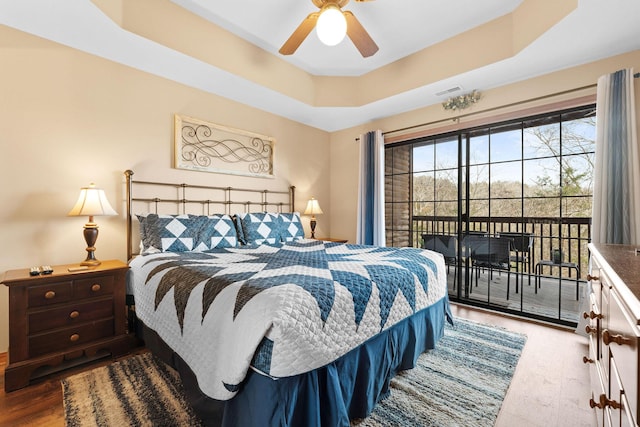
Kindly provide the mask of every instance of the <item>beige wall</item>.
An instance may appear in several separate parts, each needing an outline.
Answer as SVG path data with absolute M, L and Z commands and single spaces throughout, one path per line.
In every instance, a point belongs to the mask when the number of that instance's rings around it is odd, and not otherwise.
M 1 177 L 0 198 L 0 273 L 12 269 L 47 264 L 51 265 L 79 262 L 86 256 L 82 227 L 88 218 L 66 217 L 76 200 L 80 188 L 93 181 L 104 189 L 113 207 L 121 214 L 117 217 L 96 217 L 100 229 L 96 254 L 99 259 L 126 259 L 126 239 L 124 214 L 123 171 L 132 168 L 137 179 L 275 189 L 286 189 L 289 184 L 296 185 L 296 209 L 303 211 L 308 198 L 314 196 L 329 207 L 329 134 L 246 106 L 4 27 L 0 26 L 0 173 Z M 237 128 L 272 136 L 276 139 L 275 158 L 276 180 L 177 170 L 172 168 L 174 112 Z M 8 344 L 8 290 L 0 285 L 0 352 L 6 351 Z M 329 223 L 325 215 L 318 218 L 318 235 L 329 235 Z M 304 218 L 308 234 L 308 217 Z
M 633 67 L 636 72 L 640 71 L 640 50 L 627 54 L 557 72 L 522 82 L 484 91 L 480 102 L 462 113 L 477 113 L 454 122 L 457 114 L 444 110 L 440 105 L 436 105 L 368 123 L 354 128 L 332 133 L 330 146 L 331 172 L 330 200 L 331 210 L 330 219 L 332 235 L 347 238 L 354 242 L 356 235 L 357 191 L 359 146 L 354 139 L 361 133 L 377 129 L 387 132 L 424 123 L 439 122 L 429 126 L 421 127 L 404 133 L 424 132 L 434 134 L 459 128 L 463 128 L 485 121 L 491 122 L 505 117 L 510 114 L 524 115 L 561 105 L 566 106 L 571 104 L 571 100 L 578 98 L 594 98 L 596 89 L 595 84 L 600 76 L 620 69 Z M 640 79 L 636 79 L 635 84 L 638 124 L 640 124 Z M 593 87 L 556 96 L 551 95 L 593 85 Z M 394 133 L 386 136 L 396 138 L 403 133 Z M 536 101 L 513 105 L 520 102 L 541 98 Z

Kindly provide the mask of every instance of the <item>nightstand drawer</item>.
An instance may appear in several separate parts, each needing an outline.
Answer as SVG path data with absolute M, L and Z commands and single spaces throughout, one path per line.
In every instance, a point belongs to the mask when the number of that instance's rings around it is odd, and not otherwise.
M 105 295 L 109 295 L 113 293 L 113 289 L 114 283 L 112 274 L 107 276 L 100 276 L 87 279 L 74 280 L 74 297 L 75 299 L 95 297 Z
M 30 358 L 61 350 L 65 350 L 73 346 L 84 344 L 105 337 L 110 337 L 114 335 L 114 323 L 113 318 L 90 323 L 79 326 L 62 329 L 54 332 L 31 336 L 28 338 L 29 346 L 29 356 Z
M 30 286 L 28 288 L 28 307 L 36 307 L 60 303 L 69 301 L 71 299 L 73 292 L 72 281 L 66 281 L 62 282 L 57 282 L 40 285 Z
M 58 328 L 111 317 L 113 316 L 113 302 L 111 298 L 79 304 L 72 304 L 50 309 L 45 309 L 31 312 L 28 316 L 28 333 L 31 335 L 41 332 Z

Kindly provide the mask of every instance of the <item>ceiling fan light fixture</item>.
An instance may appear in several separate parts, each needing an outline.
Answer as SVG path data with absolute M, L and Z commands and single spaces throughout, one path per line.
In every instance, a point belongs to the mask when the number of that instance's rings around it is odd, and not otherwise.
M 328 46 L 334 46 L 340 43 L 346 35 L 347 29 L 347 22 L 340 8 L 334 4 L 329 4 L 323 7 L 320 15 L 317 21 L 316 30 L 318 37 L 322 43 Z

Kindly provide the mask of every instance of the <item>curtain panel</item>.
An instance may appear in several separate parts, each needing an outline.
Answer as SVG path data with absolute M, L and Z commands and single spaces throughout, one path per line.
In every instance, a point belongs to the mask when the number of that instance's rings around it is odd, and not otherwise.
M 360 135 L 360 165 L 357 222 L 357 230 L 356 243 L 370 245 L 385 246 L 384 184 L 384 139 L 381 129 Z
M 591 241 L 595 243 L 634 244 L 640 243 L 640 193 L 640 158 L 637 143 L 637 130 L 635 116 L 634 74 L 632 69 L 624 69 L 608 75 L 601 76 L 597 81 L 596 120 L 596 141 L 593 183 L 593 204 Z M 590 282 L 587 283 L 583 291 L 580 311 L 589 312 L 589 304 Z M 576 332 L 586 337 L 585 328 L 589 322 L 579 315 Z
M 634 74 L 632 69 L 625 69 L 599 78 L 597 86 L 596 123 L 596 143 L 595 156 L 592 227 L 592 242 L 599 243 L 640 244 L 640 159 L 637 141 L 634 82 Z

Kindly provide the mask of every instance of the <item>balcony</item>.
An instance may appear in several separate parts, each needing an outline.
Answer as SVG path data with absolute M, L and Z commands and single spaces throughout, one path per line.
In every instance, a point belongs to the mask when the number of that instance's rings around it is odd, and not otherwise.
M 591 234 L 591 218 L 514 217 L 474 217 L 469 220 L 468 231 L 480 232 L 488 236 L 498 236 L 502 233 L 527 233 L 531 238 L 528 263 L 512 263 L 510 272 L 485 268 L 478 269 L 477 284 L 471 270 L 471 261 L 464 255 L 458 258 L 459 266 L 458 274 L 454 274 L 456 264 L 448 266 L 449 297 L 454 300 L 570 326 L 577 324 L 588 268 L 588 246 Z M 409 246 L 422 247 L 422 234 L 458 235 L 458 217 L 413 216 L 411 223 L 411 229 L 407 235 Z M 562 252 L 562 260 L 554 259 L 553 250 Z M 509 281 L 509 297 L 507 300 L 507 285 Z

